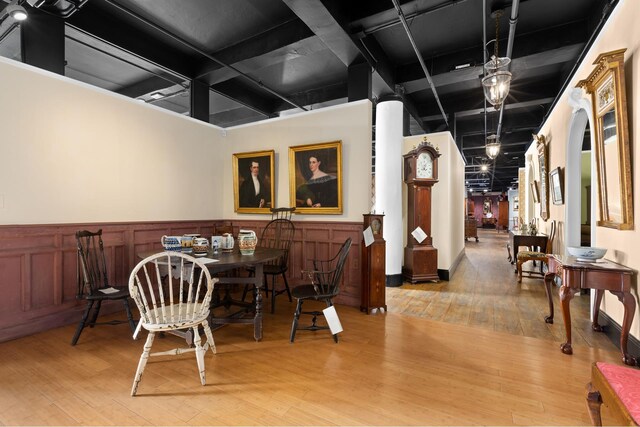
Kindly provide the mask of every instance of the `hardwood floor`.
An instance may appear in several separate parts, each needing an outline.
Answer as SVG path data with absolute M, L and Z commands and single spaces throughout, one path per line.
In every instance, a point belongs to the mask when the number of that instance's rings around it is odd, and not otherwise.
M 543 319 L 548 313 L 548 306 L 542 278 L 523 278 L 522 283 L 518 283 L 514 268 L 507 260 L 506 244 L 508 240 L 508 233 L 489 229 L 478 229 L 479 243 L 472 239 L 465 244 L 466 255 L 460 263 L 451 281 L 412 285 L 407 283 L 398 288 L 387 288 L 387 303 L 389 312 L 421 317 L 432 320 L 469 326 L 554 341 L 560 344 L 564 339 L 564 329 L 557 287 L 553 291 L 555 321 L 553 325 L 546 324 Z M 604 334 L 593 332 L 590 327 L 589 295 L 576 295 L 571 302 L 572 316 L 572 342 L 612 351 L 616 348 Z M 532 263 L 524 264 L 525 269 L 534 269 Z
M 467 255 L 451 282 L 413 286 L 409 289 L 388 289 L 389 313 L 366 316 L 353 307 L 337 307 L 345 331 L 336 345 L 328 331 L 311 332 L 299 331 L 294 345 L 287 342 L 294 306 L 280 296 L 275 315 L 265 314 L 263 342 L 255 343 L 250 325 L 229 325 L 214 332 L 218 355 L 206 354 L 207 386 L 200 386 L 194 354 L 150 359 L 135 398 L 128 396 L 144 340 L 131 341 L 128 325 L 102 326 L 84 331 L 76 347 L 68 345 L 75 325 L 0 344 L 0 423 L 6 425 L 581 425 L 590 424 L 585 402 L 585 385 L 589 380 L 591 362 L 599 360 L 620 364 L 618 351 L 583 331 L 583 340 L 575 340 L 573 357 L 559 352 L 562 322 L 558 309 L 556 325 L 547 326 L 541 317 L 545 312 L 544 291 L 538 280 L 526 279 L 518 286 L 502 243 L 506 237 L 482 233 L 479 244 L 467 243 Z M 178 337 L 169 336 L 155 340 L 153 351 L 173 348 L 182 342 Z M 603 422 L 612 425 L 621 423 L 603 408 Z

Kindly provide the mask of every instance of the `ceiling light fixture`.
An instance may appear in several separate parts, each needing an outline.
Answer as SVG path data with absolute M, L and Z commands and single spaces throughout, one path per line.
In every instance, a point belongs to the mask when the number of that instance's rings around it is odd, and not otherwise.
M 496 110 L 500 109 L 509 92 L 512 74 L 508 71 L 502 69 L 510 64 L 511 59 L 507 57 L 499 57 L 499 22 L 502 11 L 498 10 L 495 17 L 496 27 L 496 37 L 494 43 L 494 54 L 488 62 L 484 65 L 485 70 L 488 74 L 482 80 L 484 94 L 488 102 L 492 104 Z
M 152 99 L 157 100 L 164 98 L 166 96 L 163 93 L 159 92 L 154 92 L 149 95 Z
M 17 4 L 10 4 L 5 7 L 3 14 L 3 18 L 7 18 L 5 17 L 8 16 L 18 21 L 24 21 L 28 16 L 26 10 L 21 6 Z
M 486 142 L 486 153 L 488 157 L 492 160 L 496 158 L 500 152 L 501 145 L 497 136 L 494 134 L 487 137 Z
M 481 171 L 486 172 L 488 170 L 488 166 L 486 165 L 482 165 L 481 167 Z

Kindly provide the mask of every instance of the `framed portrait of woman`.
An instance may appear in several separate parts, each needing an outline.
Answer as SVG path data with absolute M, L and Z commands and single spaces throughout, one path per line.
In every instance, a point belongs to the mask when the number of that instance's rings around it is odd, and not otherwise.
M 232 162 L 233 168 L 234 206 L 236 213 L 260 213 L 271 214 L 270 209 L 273 205 L 274 197 L 274 150 L 266 151 L 238 153 L 233 154 Z
M 325 143 L 304 145 L 289 147 L 289 180 L 290 202 L 295 204 L 297 214 L 339 214 L 343 213 L 342 194 L 342 174 L 341 141 L 334 141 Z

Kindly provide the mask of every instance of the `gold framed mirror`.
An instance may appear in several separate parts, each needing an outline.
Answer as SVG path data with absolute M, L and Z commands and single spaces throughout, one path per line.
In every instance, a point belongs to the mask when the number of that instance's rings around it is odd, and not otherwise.
M 544 222 L 549 219 L 549 208 L 548 197 L 549 193 L 548 176 L 548 145 L 545 136 L 541 134 L 539 135 L 533 134 L 533 137 L 536 142 L 536 146 L 538 153 L 538 160 L 540 180 L 539 196 L 540 204 L 540 216 Z
M 595 155 L 599 202 L 599 218 L 596 225 L 623 230 L 633 229 L 633 215 L 631 171 L 624 66 L 624 53 L 627 49 L 621 49 L 601 54 L 594 62 L 595 68 L 587 79 L 581 80 L 577 85 L 591 95 L 595 125 Z

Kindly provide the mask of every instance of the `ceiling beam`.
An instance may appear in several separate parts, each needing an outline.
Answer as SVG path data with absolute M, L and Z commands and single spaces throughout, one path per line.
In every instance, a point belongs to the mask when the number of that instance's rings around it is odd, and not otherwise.
M 299 19 L 293 19 L 283 24 L 257 35 L 237 43 L 215 52 L 215 56 L 221 61 L 235 66 L 241 62 L 265 55 L 284 48 L 291 54 L 297 51 L 298 47 L 294 45 L 303 40 L 315 36 L 306 24 Z M 196 72 L 198 78 L 202 78 L 213 72 L 222 68 L 222 65 L 205 60 Z
M 313 0 L 282 0 L 314 33 L 347 67 L 360 58 L 364 58 L 371 67 L 373 71 L 385 85 L 387 93 L 398 93 L 394 69 L 386 54 L 374 37 L 368 37 L 358 39 L 351 36 L 347 30 L 348 22 L 343 11 L 346 6 L 344 2 Z M 425 132 L 429 129 L 423 122 L 412 99 L 405 94 L 401 94 L 403 98 L 404 107 Z
M 561 64 L 573 61 L 578 57 L 584 45 L 581 43 L 550 50 L 547 52 L 541 52 L 518 58 L 513 58 L 511 70 L 515 77 L 519 73 L 527 72 L 530 73 L 535 70 L 553 65 Z M 463 69 L 444 72 L 432 76 L 433 83 L 437 87 L 442 87 L 455 84 L 458 85 L 463 82 L 470 82 L 480 87 L 480 80 L 483 73 L 483 66 L 479 65 Z M 415 75 L 414 79 L 401 81 L 404 86 L 408 93 L 424 90 L 426 84 L 426 78 Z M 413 71 L 409 73 L 398 69 L 398 75 L 403 75 L 409 78 L 408 74 L 415 74 Z M 406 67 L 415 68 L 415 63 Z
M 151 42 L 149 35 L 122 20 L 115 19 L 113 15 L 108 14 L 96 7 L 94 2 L 87 2 L 80 13 L 74 14 L 66 20 L 66 24 L 84 33 L 89 34 L 105 43 L 116 47 L 120 50 L 124 50 L 138 57 L 189 78 L 193 77 L 196 66 L 195 60 L 190 56 L 165 44 Z M 115 32 L 114 28 L 119 28 Z

